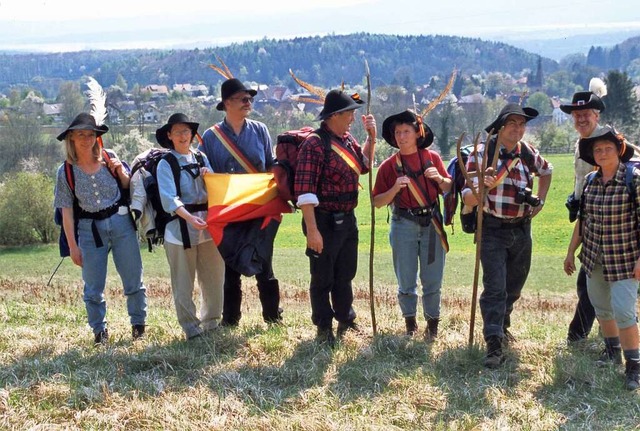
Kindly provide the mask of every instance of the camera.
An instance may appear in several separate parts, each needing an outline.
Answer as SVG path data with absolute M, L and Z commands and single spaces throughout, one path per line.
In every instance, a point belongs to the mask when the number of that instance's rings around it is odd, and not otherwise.
M 580 207 L 580 199 L 576 199 L 573 191 L 568 197 L 565 205 L 569 211 L 569 218 L 570 222 L 574 222 L 577 218 L 579 213 Z
M 532 194 L 531 188 L 526 187 L 519 190 L 515 196 L 515 203 L 520 204 L 527 204 L 531 206 L 531 207 L 535 207 L 540 206 L 541 202 L 540 198 L 536 195 Z

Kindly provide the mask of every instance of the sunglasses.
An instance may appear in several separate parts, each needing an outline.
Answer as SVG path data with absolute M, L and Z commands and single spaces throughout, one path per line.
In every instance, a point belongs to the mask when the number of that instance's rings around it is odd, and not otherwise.
M 237 100 L 242 102 L 243 104 L 252 103 L 254 102 L 254 98 L 252 97 L 244 97 L 240 98 L 231 98 L 231 100 Z

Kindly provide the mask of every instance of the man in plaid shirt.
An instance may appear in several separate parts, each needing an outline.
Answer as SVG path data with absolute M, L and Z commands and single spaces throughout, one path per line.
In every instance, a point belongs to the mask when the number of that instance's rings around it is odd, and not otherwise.
M 484 360 L 484 365 L 489 368 L 496 368 L 504 362 L 502 345 L 514 340 L 509 331 L 510 317 L 514 304 L 519 298 L 530 268 L 532 244 L 530 220 L 542 210 L 551 181 L 552 167 L 534 147 L 522 140 L 527 122 L 539 115 L 535 109 L 522 107 L 516 104 L 507 104 L 501 111 L 495 121 L 485 129 L 488 133 L 497 132 L 487 145 L 480 148 L 478 158 L 472 153 L 468 159 L 467 171 L 475 171 L 484 154 L 489 156 L 487 166 L 491 166 L 492 153 L 497 144 L 500 148 L 495 172 L 489 167 L 483 180 L 487 191 L 482 207 L 484 214 L 481 244 L 481 260 L 483 271 L 483 291 L 480 298 L 480 307 L 483 320 L 483 333 L 487 346 L 487 355 Z M 471 206 L 479 205 L 471 190 L 467 186 L 462 193 L 464 204 Z M 539 177 L 538 196 L 531 194 L 534 175 Z
M 294 189 L 298 204 L 303 214 L 303 230 L 307 239 L 307 255 L 310 261 L 310 296 L 312 312 L 312 321 L 317 327 L 317 341 L 333 345 L 335 341 L 332 327 L 333 317 L 338 321 L 337 334 L 339 338 L 348 330 L 356 329 L 352 287 L 351 283 L 357 269 L 358 230 L 354 210 L 358 202 L 358 182 L 360 174 L 368 173 L 369 161 L 373 154 L 376 132 L 376 124 L 372 115 L 362 116 L 363 123 L 370 136 L 361 148 L 348 130 L 355 119 L 355 112 L 363 103 L 357 95 L 350 96 L 342 91 L 332 90 L 326 96 L 323 109 L 317 118 L 322 121 L 320 128 L 303 142 L 298 156 Z

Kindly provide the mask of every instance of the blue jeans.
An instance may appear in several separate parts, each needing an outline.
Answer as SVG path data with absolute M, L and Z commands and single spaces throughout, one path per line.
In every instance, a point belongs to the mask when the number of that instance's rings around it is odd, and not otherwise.
M 495 227 L 485 224 L 482 231 L 481 256 L 481 262 L 483 270 L 483 290 L 479 302 L 484 325 L 483 332 L 485 339 L 492 336 L 504 337 L 504 330 L 510 326 L 510 316 L 515 302 L 519 299 L 530 269 L 532 244 L 530 222 L 528 221 L 520 225 L 506 228 L 502 227 Z
M 423 228 L 417 223 L 394 214 L 391 218 L 391 223 L 389 237 L 392 250 L 394 269 L 398 284 L 398 299 L 401 311 L 404 317 L 416 316 L 417 308 L 417 276 L 418 274 L 422 285 L 422 301 L 424 318 L 440 318 L 440 308 L 441 290 L 445 260 L 445 251 L 432 223 Z M 420 267 L 418 273 L 418 263 Z
M 122 281 L 127 299 L 127 308 L 130 319 L 131 325 L 144 325 L 147 313 L 146 289 L 142 280 L 142 264 L 138 240 L 129 214 L 123 215 L 115 214 L 107 219 L 94 221 L 104 245 L 100 249 L 96 247 L 91 228 L 93 220 L 85 219 L 80 219 L 78 225 L 78 244 L 81 251 L 83 260 L 82 273 L 84 284 L 84 293 L 83 297 L 88 315 L 88 322 L 95 335 L 106 328 L 106 302 L 104 296 L 109 251 L 113 250 L 113 261 Z

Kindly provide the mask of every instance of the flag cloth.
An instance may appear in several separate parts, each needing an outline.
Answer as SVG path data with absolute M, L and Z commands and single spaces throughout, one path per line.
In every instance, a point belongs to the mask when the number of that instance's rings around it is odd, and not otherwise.
M 279 195 L 273 173 L 258 173 L 256 174 L 206 174 L 204 178 L 208 194 L 208 212 L 207 219 L 208 229 L 226 264 L 247 277 L 261 272 L 263 263 L 271 261 L 274 240 L 283 214 L 292 212 L 291 207 Z

